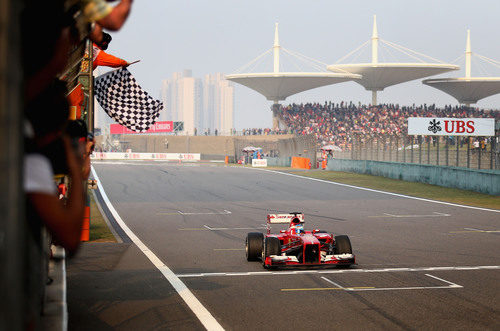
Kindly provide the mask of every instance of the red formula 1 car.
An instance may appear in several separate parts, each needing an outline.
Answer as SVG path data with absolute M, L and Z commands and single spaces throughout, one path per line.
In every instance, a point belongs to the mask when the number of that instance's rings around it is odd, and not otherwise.
M 267 216 L 267 234 L 256 232 L 248 233 L 246 240 L 246 255 L 248 261 L 262 260 L 264 268 L 288 266 L 308 266 L 341 265 L 348 266 L 355 263 L 355 257 L 352 253 L 352 248 L 348 235 L 333 235 L 320 230 L 304 231 L 303 227 L 304 221 L 304 214 L 295 212 L 288 214 L 271 214 Z M 271 224 L 290 224 L 287 230 L 281 230 L 279 234 L 271 234 Z

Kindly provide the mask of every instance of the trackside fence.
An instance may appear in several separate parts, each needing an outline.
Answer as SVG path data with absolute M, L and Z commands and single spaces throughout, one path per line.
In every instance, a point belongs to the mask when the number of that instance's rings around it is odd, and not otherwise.
M 499 132 L 497 129 L 496 136 L 488 137 L 431 136 L 386 136 L 368 137 L 356 135 L 343 151 L 334 152 L 334 158 L 339 159 L 364 160 L 422 164 L 428 165 L 462 167 L 472 169 L 481 169 L 500 170 L 500 153 Z

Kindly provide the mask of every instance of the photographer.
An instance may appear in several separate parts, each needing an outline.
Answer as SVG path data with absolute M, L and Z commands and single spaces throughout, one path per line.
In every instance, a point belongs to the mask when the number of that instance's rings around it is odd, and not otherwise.
M 85 146 L 80 144 L 77 137 L 70 137 L 65 131 L 68 124 L 68 104 L 65 96 L 66 88 L 63 82 L 55 81 L 26 107 L 26 116 L 34 130 L 34 137 L 27 142 L 24 166 L 24 187 L 27 199 L 27 215 L 30 222 L 43 224 L 51 234 L 55 242 L 65 248 L 71 253 L 75 252 L 79 245 L 84 212 L 84 199 L 82 165 L 83 167 L 81 156 Z M 54 177 L 54 173 L 65 173 L 71 178 L 71 184 L 69 196 L 65 203 L 58 198 Z

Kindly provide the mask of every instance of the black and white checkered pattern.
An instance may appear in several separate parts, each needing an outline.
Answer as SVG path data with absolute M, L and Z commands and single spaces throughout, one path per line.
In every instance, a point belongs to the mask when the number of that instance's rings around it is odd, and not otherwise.
M 140 87 L 130 72 L 125 67 L 121 69 L 109 72 L 100 76 L 95 79 L 95 95 L 99 103 L 109 116 L 112 117 L 115 121 L 131 130 L 138 132 L 145 132 L 155 123 L 163 106 L 162 102 L 151 97 Z

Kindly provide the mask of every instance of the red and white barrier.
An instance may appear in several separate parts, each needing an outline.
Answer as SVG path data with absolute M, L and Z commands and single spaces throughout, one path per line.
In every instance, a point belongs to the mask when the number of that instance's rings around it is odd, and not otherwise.
M 108 152 L 94 152 L 91 156 L 91 160 L 159 160 L 172 161 L 195 162 L 201 160 L 201 153 L 130 153 Z

